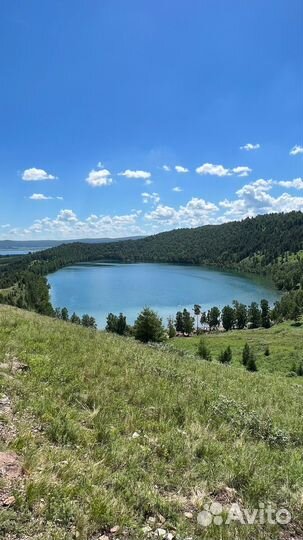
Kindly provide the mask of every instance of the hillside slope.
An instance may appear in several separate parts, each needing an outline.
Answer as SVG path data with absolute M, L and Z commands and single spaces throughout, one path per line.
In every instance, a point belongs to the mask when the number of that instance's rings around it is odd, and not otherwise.
M 303 430 L 301 419 L 303 403 L 302 385 L 295 379 L 270 375 L 248 373 L 241 369 L 191 359 L 145 346 L 131 340 L 82 328 L 3 305 L 0 309 L 0 356 L 1 426 L 0 459 L 9 452 L 25 470 L 8 481 L 5 474 L 0 483 L 0 537 L 6 539 L 93 540 L 105 537 L 133 540 L 156 537 L 158 527 L 176 538 L 247 539 L 300 537 L 303 533 L 302 494 L 303 485 L 302 470 Z M 292 522 L 284 527 L 273 525 L 212 525 L 205 529 L 197 524 L 197 515 L 205 503 L 216 502 L 226 504 L 236 502 L 248 509 L 257 508 L 260 502 L 289 508 L 293 515 Z M 29 365 L 25 372 L 20 363 Z

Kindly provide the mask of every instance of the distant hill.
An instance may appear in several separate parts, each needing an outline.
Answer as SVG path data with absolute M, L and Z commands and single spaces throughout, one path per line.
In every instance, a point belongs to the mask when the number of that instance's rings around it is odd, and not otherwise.
M 136 236 L 132 237 L 112 238 L 90 238 L 78 239 L 56 240 L 25 240 L 21 241 L 15 240 L 0 240 L 0 249 L 19 249 L 30 248 L 37 249 L 41 248 L 42 249 L 56 247 L 60 245 L 65 244 L 76 243 L 76 242 L 93 244 L 104 243 L 112 243 L 121 241 L 126 240 L 134 240 L 141 239 L 143 236 Z
M 190 228 L 178 229 L 135 240 L 127 240 L 87 245 L 78 241 L 73 244 L 66 245 L 45 251 L 37 256 L 41 259 L 53 260 L 59 258 L 61 262 L 64 258 L 70 262 L 96 260 L 114 260 L 124 262 L 164 262 L 196 264 L 213 264 L 217 266 L 231 266 L 254 256 L 264 255 L 264 265 L 287 252 L 295 253 L 303 249 L 303 212 L 292 212 L 285 214 L 269 214 L 218 225 L 208 225 L 196 228 Z

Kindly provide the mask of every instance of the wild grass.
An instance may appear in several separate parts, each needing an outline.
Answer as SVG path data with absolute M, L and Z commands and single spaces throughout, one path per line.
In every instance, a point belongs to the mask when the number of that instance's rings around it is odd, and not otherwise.
M 0 512 L 0 538 L 67 539 L 91 540 L 108 533 L 117 524 L 120 528 L 115 538 L 139 539 L 148 537 L 143 531 L 153 517 L 177 538 L 240 539 L 287 538 L 287 531 L 278 526 L 260 525 L 247 526 L 239 525 L 201 527 L 197 523 L 197 515 L 204 503 L 218 500 L 227 493 L 233 493 L 236 500 L 250 510 L 262 502 L 290 508 L 295 525 L 302 523 L 303 475 L 303 427 L 302 420 L 303 394 L 298 379 L 263 372 L 249 373 L 238 367 L 226 366 L 155 349 L 125 338 L 83 328 L 2 305 L 0 309 L 0 362 L 12 355 L 30 366 L 30 371 L 14 376 L 0 371 L 0 391 L 11 398 L 18 435 L 10 444 L 0 443 L 0 450 L 13 449 L 23 458 L 26 475 L 21 485 L 15 488 L 16 505 Z M 282 345 L 288 326 L 274 332 L 271 346 L 274 352 L 278 334 Z M 302 329 L 293 330 L 299 339 Z M 287 341 L 284 351 L 290 352 Z

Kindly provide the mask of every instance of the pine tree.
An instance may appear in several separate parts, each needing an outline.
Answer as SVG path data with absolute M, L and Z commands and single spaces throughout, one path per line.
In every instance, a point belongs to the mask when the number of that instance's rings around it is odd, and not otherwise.
M 255 372 L 257 371 L 257 367 L 254 354 L 251 351 L 249 357 L 247 364 L 246 363 L 246 368 L 248 371 Z
M 248 343 L 245 343 L 242 354 L 242 364 L 245 366 L 247 366 L 248 361 L 250 357 L 250 349 Z
M 146 307 L 138 316 L 136 320 L 134 325 L 134 329 L 135 339 L 146 343 L 150 341 L 153 342 L 160 342 L 164 340 L 164 329 L 162 323 L 162 319 L 150 308 Z
M 201 338 L 198 345 L 198 353 L 201 358 L 206 360 L 211 361 L 212 359 L 210 351 L 206 344 L 204 339 L 202 338 Z
M 176 330 L 174 325 L 174 321 L 172 317 L 169 317 L 168 320 L 168 336 L 170 340 L 176 336 Z

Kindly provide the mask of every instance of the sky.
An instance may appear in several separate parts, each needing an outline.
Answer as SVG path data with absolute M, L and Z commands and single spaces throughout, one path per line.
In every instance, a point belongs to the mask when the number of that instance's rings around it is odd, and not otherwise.
M 303 209 L 303 4 L 302 0 L 164 0 L 80 0 L 0 0 L 0 239 L 47 239 L 117 237 L 151 234 L 180 227 L 192 227 L 241 219 L 259 214 Z

